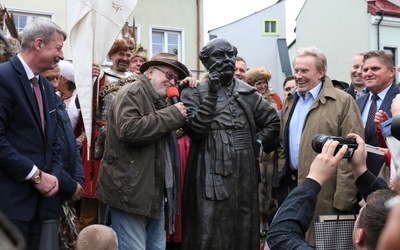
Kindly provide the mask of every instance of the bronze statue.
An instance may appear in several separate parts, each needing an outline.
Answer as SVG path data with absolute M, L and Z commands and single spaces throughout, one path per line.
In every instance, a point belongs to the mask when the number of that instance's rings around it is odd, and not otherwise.
M 195 88 L 187 88 L 182 91 L 181 99 L 189 112 L 185 130 L 191 138 L 191 146 L 185 178 L 183 201 L 183 249 L 260 249 L 259 230 L 258 193 L 259 171 L 257 159 L 260 142 L 268 148 L 268 143 L 277 139 L 279 132 L 279 118 L 274 108 L 258 94 L 255 88 L 240 80 L 234 78 L 234 72 L 237 49 L 224 39 L 218 38 L 210 41 L 201 51 L 200 59 L 205 67 L 209 70 L 209 76 Z

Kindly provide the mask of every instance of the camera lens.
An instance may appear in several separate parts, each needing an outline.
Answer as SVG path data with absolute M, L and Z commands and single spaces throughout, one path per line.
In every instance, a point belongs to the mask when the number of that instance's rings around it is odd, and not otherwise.
M 312 140 L 311 145 L 312 143 L 312 147 L 315 152 L 320 153 L 322 152 L 322 149 L 326 141 L 329 140 L 330 137 L 326 135 L 322 134 L 317 134 Z

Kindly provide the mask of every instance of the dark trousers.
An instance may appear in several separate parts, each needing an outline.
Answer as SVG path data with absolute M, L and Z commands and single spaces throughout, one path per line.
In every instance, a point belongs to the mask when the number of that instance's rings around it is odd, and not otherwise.
M 25 239 L 26 247 L 25 249 L 30 250 L 38 250 L 39 248 L 40 241 L 41 237 L 42 225 L 37 215 L 30 221 L 26 222 L 15 220 L 10 220 L 18 229 L 21 233 L 24 239 Z
M 280 207 L 282 203 L 286 198 L 291 191 L 298 186 L 298 180 L 297 171 L 292 170 L 291 174 L 287 175 L 287 179 L 281 182 L 280 186 L 275 189 L 276 198 L 278 202 L 278 207 Z

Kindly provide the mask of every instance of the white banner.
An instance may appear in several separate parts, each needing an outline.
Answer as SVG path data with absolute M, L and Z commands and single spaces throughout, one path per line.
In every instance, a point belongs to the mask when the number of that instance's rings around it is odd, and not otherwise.
M 70 35 L 70 40 L 73 56 L 74 72 L 77 89 L 88 143 L 88 155 L 89 157 L 92 128 L 93 86 L 95 80 L 92 76 L 92 61 L 101 65 L 105 59 L 109 50 L 129 17 L 132 13 L 138 0 L 79 0 L 73 26 Z

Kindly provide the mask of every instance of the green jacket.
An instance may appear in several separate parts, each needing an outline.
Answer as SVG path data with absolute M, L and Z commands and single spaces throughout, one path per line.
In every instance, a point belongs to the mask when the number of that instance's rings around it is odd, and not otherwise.
M 105 151 L 101 164 L 96 195 L 99 200 L 113 207 L 128 212 L 153 217 L 160 213 L 164 195 L 165 182 L 164 155 L 165 148 L 161 146 L 161 138 L 167 134 L 173 132 L 182 126 L 185 120 L 176 106 L 167 106 L 166 100 L 160 97 L 155 91 L 146 77 L 142 75 L 137 82 L 125 86 L 119 91 L 111 106 L 107 131 Z

